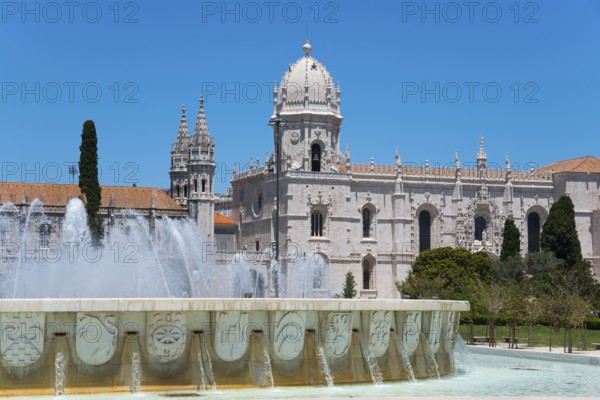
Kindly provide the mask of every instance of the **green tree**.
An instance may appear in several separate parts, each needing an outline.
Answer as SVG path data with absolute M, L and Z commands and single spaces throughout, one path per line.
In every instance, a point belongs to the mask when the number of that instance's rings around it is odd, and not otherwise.
M 542 249 L 554 253 L 556 257 L 564 261 L 567 268 L 571 267 L 582 259 L 581 252 L 581 247 L 576 228 L 574 206 L 572 200 L 567 196 L 561 196 L 552 206 L 549 214 L 543 226 L 541 237 L 541 245 Z
M 512 218 L 507 218 L 504 224 L 503 240 L 500 258 L 502 261 L 506 261 L 509 257 L 519 257 L 521 244 L 520 239 L 520 233 Z
M 492 277 L 491 272 L 492 262 L 486 254 L 482 252 L 474 254 L 463 248 L 440 247 L 420 253 L 406 279 L 397 286 L 401 293 L 409 295 L 413 298 L 426 298 L 437 297 L 441 299 L 471 300 L 473 296 L 472 288 L 475 281 L 480 280 L 485 283 L 490 283 Z
M 81 193 L 85 196 L 87 217 L 93 243 L 98 244 L 103 235 L 103 229 L 102 222 L 98 214 L 101 203 L 101 189 L 98 178 L 98 160 L 97 137 L 95 125 L 93 121 L 89 120 L 84 122 L 81 138 L 79 169 L 79 185 Z
M 355 278 L 352 272 L 347 272 L 345 276 L 345 281 L 342 292 L 341 297 L 346 298 L 353 298 L 357 295 Z

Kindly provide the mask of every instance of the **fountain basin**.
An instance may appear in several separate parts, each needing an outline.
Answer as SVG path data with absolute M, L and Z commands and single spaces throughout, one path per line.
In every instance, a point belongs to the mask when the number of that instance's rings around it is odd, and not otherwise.
M 97 299 L 0 299 L 1 344 L 0 395 L 54 394 L 57 377 L 64 394 L 107 392 L 184 390 L 203 390 L 211 388 L 269 387 L 271 380 L 278 386 L 327 385 L 322 369 L 325 361 L 335 384 L 366 383 L 373 381 L 373 359 L 384 382 L 408 379 L 408 361 L 416 379 L 451 373 L 453 366 L 451 357 L 453 342 L 461 312 L 470 310 L 468 302 L 429 300 L 286 299 L 136 299 L 105 298 Z

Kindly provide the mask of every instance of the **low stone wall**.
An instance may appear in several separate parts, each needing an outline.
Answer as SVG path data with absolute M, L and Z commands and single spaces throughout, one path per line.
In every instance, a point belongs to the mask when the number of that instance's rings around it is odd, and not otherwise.
M 259 387 L 297 385 L 323 385 L 327 383 L 327 371 L 335 384 L 408 379 L 411 375 L 421 378 L 447 374 L 454 369 L 451 354 L 460 312 L 470 309 L 467 302 L 402 300 L 274 299 L 72 299 L 16 300 L 0 300 L 1 344 L 0 395 L 10 395 L 177 390 L 201 390 L 213 387 Z

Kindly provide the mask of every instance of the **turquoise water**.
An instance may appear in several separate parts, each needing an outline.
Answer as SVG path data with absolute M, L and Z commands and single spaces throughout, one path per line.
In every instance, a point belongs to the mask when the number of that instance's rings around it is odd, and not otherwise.
M 356 397 L 451 396 L 520 396 L 591 397 L 600 395 L 600 365 L 588 365 L 492 355 L 476 354 L 470 353 L 466 358 L 457 354 L 457 363 L 458 371 L 456 375 L 445 377 L 440 380 L 432 379 L 414 382 L 385 383 L 381 386 L 367 385 L 340 386 L 332 388 L 320 387 L 202 391 L 195 393 L 173 393 L 174 396 L 157 393 L 81 396 L 64 396 L 66 400 L 85 399 L 134 399 L 163 400 L 167 398 L 190 399 L 202 398 L 211 400 L 232 399 L 265 399 L 331 397 Z M 45 399 L 58 399 L 55 397 L 35 397 L 36 400 Z

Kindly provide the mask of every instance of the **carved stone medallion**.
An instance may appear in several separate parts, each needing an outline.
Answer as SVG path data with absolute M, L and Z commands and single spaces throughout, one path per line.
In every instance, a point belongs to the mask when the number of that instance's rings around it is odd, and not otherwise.
M 154 360 L 162 363 L 166 363 L 175 360 L 181 356 L 185 350 L 186 338 L 185 315 L 179 312 L 156 312 L 148 316 L 148 335 L 147 346 L 150 357 Z
M 297 357 L 301 352 L 304 346 L 305 328 L 304 318 L 298 312 L 288 312 L 277 322 L 274 337 L 274 353 L 279 359 L 286 360 L 291 360 Z
M 325 339 L 325 349 L 329 356 L 336 358 L 344 356 L 349 350 L 351 342 L 352 332 L 352 313 L 330 313 L 328 316 Z
M 375 357 L 381 357 L 387 350 L 389 343 L 392 318 L 392 313 L 389 311 L 376 311 L 371 314 L 371 319 L 369 337 L 369 343 L 372 349 L 372 351 Z
M 76 350 L 78 357 L 85 363 L 91 365 L 100 365 L 109 361 L 115 353 L 118 333 L 117 322 L 117 315 L 109 313 L 77 313 Z
M 431 314 L 430 321 L 428 325 L 427 336 L 427 344 L 429 347 L 431 354 L 435 354 L 438 350 L 440 345 L 440 340 L 442 325 L 442 311 L 432 311 Z
M 3 313 L 1 322 L 2 332 L 2 340 L 0 344 L 0 352 L 2 356 L 3 366 L 8 367 L 25 367 L 30 366 L 40 359 L 43 351 L 44 343 L 44 337 L 43 332 L 45 321 L 45 313 L 23 313 Z
M 409 356 L 412 356 L 416 351 L 418 347 L 421 333 L 421 312 L 413 311 L 409 312 L 405 312 L 402 323 L 402 341 L 405 349 Z
M 246 330 L 248 326 L 248 313 L 237 311 L 229 311 L 225 312 L 216 312 L 217 331 L 214 337 L 214 348 L 219 358 L 225 361 L 235 361 L 240 359 L 246 353 L 249 342 Z
M 446 318 L 445 317 L 444 325 L 442 330 L 443 336 L 443 344 L 445 352 L 451 353 L 455 335 L 458 329 L 458 324 L 456 320 L 456 311 L 451 311 L 444 313 Z

